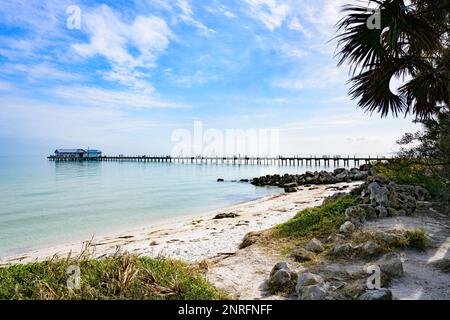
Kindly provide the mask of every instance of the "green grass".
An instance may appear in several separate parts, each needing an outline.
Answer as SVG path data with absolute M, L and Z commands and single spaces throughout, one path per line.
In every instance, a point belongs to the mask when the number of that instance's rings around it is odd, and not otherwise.
M 419 185 L 425 188 L 435 197 L 441 197 L 450 192 L 450 186 L 446 185 L 440 178 L 435 175 L 433 175 L 425 165 L 415 164 L 410 164 L 407 160 L 401 159 L 394 159 L 387 163 L 377 163 L 376 165 L 377 175 L 382 175 L 399 184 L 410 185 Z
M 226 295 L 222 292 L 217 290 L 204 279 L 199 268 L 175 260 L 140 257 L 125 254 L 121 256 L 95 260 L 63 260 L 39 262 L 21 265 L 14 265 L 0 269 L 0 299 L 89 299 L 159 299 L 194 300 L 227 299 Z M 70 290 L 67 286 L 68 275 L 66 271 L 69 265 L 75 265 L 79 267 L 81 272 L 81 288 Z
M 307 236 L 315 236 L 328 235 L 337 231 L 341 225 L 345 222 L 345 210 L 349 207 L 355 205 L 358 199 L 354 196 L 345 196 L 327 204 L 319 207 L 311 208 L 300 211 L 297 215 L 286 222 L 275 227 L 273 235 L 277 237 L 282 237 L 299 238 Z

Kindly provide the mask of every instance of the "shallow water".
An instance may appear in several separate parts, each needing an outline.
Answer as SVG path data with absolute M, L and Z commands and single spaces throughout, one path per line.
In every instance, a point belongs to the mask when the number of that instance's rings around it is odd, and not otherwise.
M 136 227 L 165 219 L 200 213 L 278 193 L 280 189 L 272 187 L 255 187 L 247 183 L 230 182 L 244 178 L 252 178 L 261 175 L 279 173 L 302 173 L 308 170 L 321 170 L 323 167 L 293 167 L 210 164 L 206 165 L 122 162 L 51 162 L 41 158 L 0 157 L 0 256 L 16 254 L 46 245 L 69 241 L 73 239 L 89 239 L 92 235 L 131 229 Z M 222 183 L 216 182 L 219 177 L 227 181 Z

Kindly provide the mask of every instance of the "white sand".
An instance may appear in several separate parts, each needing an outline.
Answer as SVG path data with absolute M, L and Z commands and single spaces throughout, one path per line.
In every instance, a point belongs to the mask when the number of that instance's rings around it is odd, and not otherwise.
M 136 254 L 155 257 L 161 255 L 194 262 L 236 252 L 245 234 L 249 232 L 267 229 L 285 221 L 295 215 L 299 210 L 321 204 L 323 199 L 337 192 L 335 187 L 348 186 L 347 191 L 362 182 L 354 182 L 331 185 L 316 186 L 310 189 L 303 187 L 299 192 L 288 194 L 284 193 L 214 211 L 201 216 L 168 221 L 163 223 L 117 234 L 93 239 L 91 248 L 94 248 L 93 258 L 97 258 L 112 254 L 118 249 Z M 24 253 L 16 256 L 0 258 L 0 265 L 16 263 L 23 263 L 48 259 L 55 255 L 66 257 L 71 251 L 73 256 L 81 252 L 82 242 L 76 243 L 64 243 Z M 217 220 L 213 219 L 216 214 L 233 212 L 240 215 L 235 218 L 228 218 Z

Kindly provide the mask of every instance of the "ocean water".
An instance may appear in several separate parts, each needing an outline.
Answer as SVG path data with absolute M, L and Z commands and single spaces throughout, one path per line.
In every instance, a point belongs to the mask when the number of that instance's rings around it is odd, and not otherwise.
M 0 157 L 0 257 L 21 253 L 47 245 L 53 245 L 73 240 L 90 239 L 93 234 L 104 234 L 133 229 L 169 218 L 199 214 L 212 210 L 278 193 L 281 189 L 274 187 L 255 187 L 248 183 L 230 182 L 244 178 L 250 178 L 267 174 L 302 173 L 308 170 L 321 170 L 323 167 L 287 167 L 271 166 L 211 164 L 206 165 L 122 162 L 51 162 L 41 157 Z M 218 183 L 217 178 L 224 178 L 226 182 Z

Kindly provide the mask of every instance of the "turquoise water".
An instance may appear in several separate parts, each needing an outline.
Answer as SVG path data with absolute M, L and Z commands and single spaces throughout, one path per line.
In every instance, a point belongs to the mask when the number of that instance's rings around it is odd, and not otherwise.
M 89 239 L 92 235 L 125 230 L 169 218 L 196 214 L 277 193 L 280 189 L 271 187 L 255 187 L 247 183 L 227 182 L 221 183 L 215 182 L 219 177 L 229 181 L 276 173 L 302 173 L 307 170 L 318 170 L 322 168 L 263 166 L 204 165 L 120 162 L 51 162 L 39 157 L 29 158 L 0 157 L 0 256 L 16 254 L 50 244 L 56 244 L 76 239 Z

